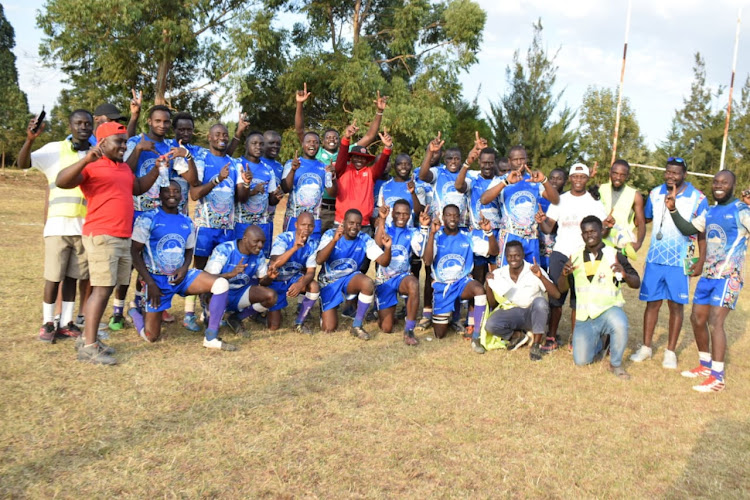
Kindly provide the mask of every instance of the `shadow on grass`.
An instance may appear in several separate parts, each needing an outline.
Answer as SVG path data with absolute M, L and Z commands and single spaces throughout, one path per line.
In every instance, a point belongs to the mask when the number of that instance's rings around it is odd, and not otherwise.
M 672 499 L 716 497 L 714 498 L 746 498 L 750 489 L 750 429 L 750 421 L 742 421 L 723 419 L 713 421 L 699 437 L 683 473 L 678 477 L 664 497 Z M 730 394 L 725 394 L 712 397 L 725 397 Z

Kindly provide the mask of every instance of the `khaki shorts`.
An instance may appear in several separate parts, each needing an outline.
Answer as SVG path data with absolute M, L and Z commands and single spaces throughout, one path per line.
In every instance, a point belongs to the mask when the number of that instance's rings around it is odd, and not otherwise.
M 44 238 L 45 250 L 44 273 L 44 279 L 51 282 L 61 282 L 66 277 L 70 277 L 76 279 L 88 279 L 89 275 L 87 257 L 83 245 L 81 236 L 48 236 Z
M 106 235 L 97 235 L 95 236 L 83 236 L 82 239 L 88 259 L 91 286 L 104 286 L 127 285 L 130 281 L 132 261 L 130 250 L 131 238 L 122 238 Z

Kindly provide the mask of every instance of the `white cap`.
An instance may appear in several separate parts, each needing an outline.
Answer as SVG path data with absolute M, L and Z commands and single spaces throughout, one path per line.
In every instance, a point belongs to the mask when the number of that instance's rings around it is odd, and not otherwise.
M 574 174 L 585 174 L 586 176 L 590 176 L 590 172 L 588 167 L 585 164 L 581 163 L 574 163 L 570 168 L 569 172 L 569 176 L 572 176 Z

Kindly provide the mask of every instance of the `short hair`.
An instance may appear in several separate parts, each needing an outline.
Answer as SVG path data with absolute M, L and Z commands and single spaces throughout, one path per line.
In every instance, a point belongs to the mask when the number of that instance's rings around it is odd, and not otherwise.
M 495 158 L 495 161 L 497 161 L 497 157 L 498 153 L 497 152 L 494 148 L 490 147 L 485 147 L 480 151 L 480 157 L 482 156 L 481 155 L 490 154 Z
M 451 208 L 455 208 L 459 213 L 460 215 L 460 210 L 458 206 L 454 204 L 446 204 L 448 205 L 444 206 L 442 211 L 443 215 L 444 215 L 447 209 Z
M 182 188 L 180 184 L 175 179 L 171 179 L 167 185 L 164 185 L 160 186 L 159 190 L 161 193 L 161 190 L 166 189 L 172 185 L 173 184 L 180 188 L 180 191 L 182 191 Z
M 313 131 L 308 131 L 304 133 L 303 137 L 303 141 L 309 135 L 313 135 L 318 138 L 318 141 L 320 141 L 320 135 L 317 133 Z
M 518 248 L 523 255 L 525 252 L 523 245 L 520 240 L 513 240 L 508 242 L 507 242 L 505 246 L 505 254 L 507 255 L 509 249 L 516 248 Z
M 227 127 L 224 124 L 220 123 L 216 123 L 212 125 L 211 126 L 209 129 L 209 133 L 217 127 L 220 127 L 228 131 Z
M 336 135 L 340 135 L 340 134 L 336 129 L 330 128 L 328 128 L 324 130 L 323 135 L 324 137 L 328 132 L 332 132 L 338 134 Z
M 347 210 L 345 214 L 344 219 L 348 218 L 349 215 L 356 215 L 360 217 L 361 220 L 362 216 L 362 213 L 357 209 L 354 208 Z
M 628 171 L 630 171 L 630 166 L 628 162 L 626 160 L 622 159 L 617 159 L 612 165 L 611 167 L 614 167 L 616 165 L 621 165 L 627 168 Z
M 274 130 L 265 130 L 267 131 L 263 132 L 264 137 L 267 135 L 271 136 L 272 135 L 278 136 L 280 139 L 281 137 L 280 133 Z
M 727 173 L 731 175 L 733 183 L 734 184 L 736 184 L 736 176 L 733 171 L 732 171 L 728 169 L 723 169 L 725 170 L 721 170 L 713 177 L 715 177 L 723 173 Z
M 177 125 L 180 120 L 187 120 L 191 122 L 194 128 L 195 124 L 194 117 L 188 112 L 177 112 L 172 118 L 172 127 L 176 129 Z
M 409 209 L 411 212 L 411 206 L 407 200 L 403 199 L 398 199 L 398 200 L 394 202 L 393 207 L 395 210 L 395 206 L 398 205 L 406 205 Z
M 560 172 L 563 176 L 563 178 L 567 180 L 568 176 L 568 173 L 565 169 L 561 168 L 555 168 L 550 171 L 550 175 L 555 172 Z
M 155 112 L 160 111 L 166 112 L 169 116 L 171 119 L 171 113 L 172 115 L 170 108 L 164 105 L 154 105 L 149 109 L 148 114 L 148 118 L 151 118 L 152 116 Z
M 512 146 L 508 152 L 508 157 L 515 151 L 523 151 L 526 155 L 527 153 L 527 152 L 525 148 L 520 144 Z
M 264 138 L 264 134 L 261 132 L 257 130 L 254 130 L 250 132 L 247 137 L 245 143 L 246 147 L 249 143 L 251 138 L 252 137 L 256 135 L 259 135 Z
M 593 215 L 590 215 L 583 218 L 580 224 L 581 230 L 585 224 L 594 224 L 598 226 L 600 230 L 603 229 L 603 225 L 602 221 L 598 217 Z
M 82 108 L 79 108 L 72 111 L 69 116 L 68 119 L 69 122 L 72 121 L 73 117 L 78 114 L 87 114 L 91 119 L 93 122 L 93 116 L 91 112 L 87 110 Z
M 404 159 L 408 160 L 409 164 L 413 166 L 412 160 L 409 154 L 405 153 L 401 153 L 397 155 L 395 159 L 395 163 L 399 163 L 400 161 Z
M 446 156 L 449 152 L 456 152 L 460 155 L 459 156 L 462 154 L 460 148 L 456 147 L 451 147 L 447 149 L 446 148 L 445 154 L 446 152 Z

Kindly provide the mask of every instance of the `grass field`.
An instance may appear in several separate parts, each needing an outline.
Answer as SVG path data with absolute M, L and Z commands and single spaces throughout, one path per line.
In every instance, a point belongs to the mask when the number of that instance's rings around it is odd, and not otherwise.
M 224 331 L 225 338 L 239 345 L 239 352 L 208 352 L 200 346 L 201 336 L 170 325 L 167 340 L 147 346 L 131 328 L 111 335 L 120 365 L 100 368 L 75 361 L 72 341 L 46 345 L 36 341 L 41 316 L 43 177 L 15 172 L 0 177 L 0 242 L 2 269 L 0 364 L 0 497 L 218 497 L 222 498 L 291 497 L 412 497 L 684 498 L 688 497 L 745 498 L 750 495 L 750 341 L 750 291 L 746 291 L 728 321 L 727 389 L 723 393 L 703 395 L 690 390 L 692 382 L 660 367 L 666 339 L 666 306 L 662 312 L 655 337 L 656 359 L 639 365 L 624 362 L 633 379 L 624 383 L 606 372 L 606 362 L 577 369 L 567 351 L 561 350 L 532 365 L 526 350 L 475 355 L 465 341 L 454 336 L 408 348 L 399 334 L 378 334 L 369 343 L 352 338 L 342 325 L 340 332 L 303 337 L 286 329 L 271 334 L 253 323 L 252 339 L 244 340 Z M 697 355 L 687 313 L 678 351 L 680 370 L 695 366 Z M 641 338 L 642 306 L 634 292 L 626 293 L 631 329 L 628 357 Z M 182 300 L 175 300 L 174 313 L 181 319 Z M 569 335 L 569 322 L 564 318 L 562 336 Z

